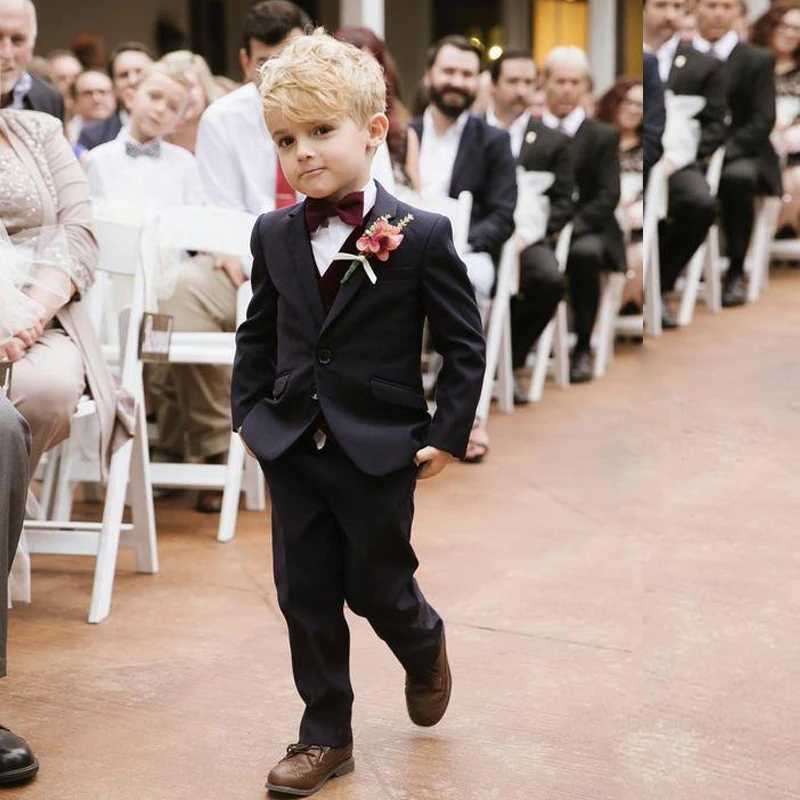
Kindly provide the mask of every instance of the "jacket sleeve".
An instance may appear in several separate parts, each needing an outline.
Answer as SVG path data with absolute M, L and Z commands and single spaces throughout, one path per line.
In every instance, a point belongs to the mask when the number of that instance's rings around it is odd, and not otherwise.
M 551 203 L 547 229 L 548 235 L 557 235 L 571 221 L 574 211 L 572 195 L 574 191 L 574 163 L 569 140 L 565 137 L 554 154 L 553 162 L 554 182 L 547 194 Z
M 726 107 L 724 86 L 723 67 L 722 62 L 717 62 L 709 73 L 706 80 L 703 94 L 706 99 L 706 105 L 697 117 L 701 125 L 701 138 L 698 150 L 698 161 L 704 161 L 712 156 L 717 149 L 724 144 Z
M 747 94 L 751 101 L 751 110 L 750 119 L 741 127 L 730 135 L 726 142 L 726 160 L 729 161 L 748 156 L 753 157 L 758 155 L 764 146 L 769 144 L 769 137 L 775 125 L 776 106 L 774 82 L 774 56 L 760 53 L 760 62 L 755 69 L 748 73 L 748 81 Z
M 423 305 L 428 321 L 433 345 L 443 359 L 443 365 L 437 380 L 436 399 L 437 409 L 428 430 L 426 443 L 460 458 L 465 454 L 482 386 L 485 367 L 485 344 L 479 313 L 465 267 L 455 251 L 450 224 L 446 218 L 439 218 L 433 227 L 425 247 L 422 270 L 422 291 Z
M 268 394 L 274 383 L 277 355 L 277 309 L 278 295 L 270 276 L 264 257 L 263 240 L 265 233 L 263 216 L 256 221 L 251 239 L 251 250 L 253 257 L 252 285 L 253 296 L 248 308 L 245 321 L 240 325 L 236 335 L 236 351 L 232 373 L 231 398 L 233 430 L 239 430 L 248 414 L 256 404 Z
M 486 192 L 481 204 L 485 212 L 483 218 L 470 226 L 468 241 L 474 251 L 491 253 L 499 250 L 514 230 L 514 213 L 517 197 L 516 174 L 516 163 L 510 147 L 510 138 L 506 131 L 496 131 L 496 135 L 487 142 L 485 171 L 486 183 Z
M 619 135 L 614 129 L 609 129 L 596 158 L 597 185 L 598 190 L 594 198 L 579 209 L 574 220 L 574 235 L 577 237 L 585 234 L 602 232 L 609 224 L 615 222 L 615 213 L 620 197 L 620 178 Z

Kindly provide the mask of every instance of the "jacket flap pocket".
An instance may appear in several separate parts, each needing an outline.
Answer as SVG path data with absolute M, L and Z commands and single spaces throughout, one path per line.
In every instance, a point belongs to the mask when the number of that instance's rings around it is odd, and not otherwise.
M 283 394 L 287 386 L 292 372 L 285 372 L 275 378 L 273 386 L 273 398 L 276 399 Z
M 370 381 L 370 388 L 374 397 L 388 403 L 419 410 L 427 411 L 427 404 L 421 392 L 410 387 L 380 378 L 372 377 Z

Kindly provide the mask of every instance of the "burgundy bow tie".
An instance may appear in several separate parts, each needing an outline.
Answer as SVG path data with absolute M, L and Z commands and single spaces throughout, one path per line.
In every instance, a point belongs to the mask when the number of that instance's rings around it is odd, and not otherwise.
M 305 205 L 305 215 L 308 228 L 310 232 L 316 231 L 327 219 L 338 216 L 346 225 L 360 226 L 363 222 L 363 191 L 350 193 L 335 203 L 327 199 L 307 198 Z

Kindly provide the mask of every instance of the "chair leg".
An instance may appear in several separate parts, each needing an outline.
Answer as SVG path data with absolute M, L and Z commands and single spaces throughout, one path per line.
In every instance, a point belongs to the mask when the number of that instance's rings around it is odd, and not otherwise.
M 569 336 L 567 314 L 567 309 L 565 301 L 561 301 L 556 311 L 554 335 L 554 363 L 556 384 L 561 388 L 569 387 Z
M 66 521 L 71 519 L 75 484 L 71 481 L 72 453 L 72 436 L 61 442 L 59 460 L 59 465 L 52 504 L 52 519 Z
M 704 261 L 704 270 L 705 292 L 704 298 L 707 308 L 713 313 L 719 312 L 722 308 L 721 301 L 721 259 L 719 241 L 719 227 L 714 223 L 709 232 Z
M 502 338 L 500 348 L 498 368 L 498 383 L 499 407 L 505 414 L 514 412 L 513 393 L 513 363 L 511 337 L 510 314 L 506 313 L 504 317 Z
M 262 512 L 266 510 L 266 489 L 264 477 L 260 466 L 256 460 L 250 456 L 245 459 L 244 478 L 245 508 L 249 511 L 257 511 Z
M 690 261 L 686 270 L 685 283 L 677 319 L 678 324 L 683 327 L 690 325 L 692 321 L 699 293 L 701 277 L 707 264 L 707 252 L 709 245 L 707 239 L 697 250 Z M 708 282 L 708 274 L 705 278 Z
M 44 468 L 44 472 L 42 485 L 40 509 L 41 513 L 40 519 L 44 520 L 51 517 L 55 493 L 61 461 L 62 444 L 58 444 L 47 453 L 47 462 Z
M 234 538 L 242 483 L 242 478 L 245 465 L 246 453 L 240 436 L 236 433 L 232 433 L 228 453 L 228 460 L 225 477 L 225 485 L 217 538 L 218 542 L 227 542 Z
M 535 361 L 531 377 L 528 393 L 528 402 L 539 402 L 543 395 L 545 381 L 554 342 L 556 323 L 554 318 L 547 326 L 540 336 L 535 349 Z
M 651 257 L 646 273 L 644 291 L 644 327 L 650 336 L 657 337 L 662 336 L 661 303 L 660 266 L 657 242 L 651 248 Z
M 156 574 L 159 570 L 155 517 L 149 458 L 149 451 L 146 440 L 146 422 L 144 409 L 140 407 L 137 409 L 136 432 L 134 441 L 130 474 L 129 494 L 133 523 L 133 532 L 132 537 L 136 558 L 136 568 L 139 573 Z

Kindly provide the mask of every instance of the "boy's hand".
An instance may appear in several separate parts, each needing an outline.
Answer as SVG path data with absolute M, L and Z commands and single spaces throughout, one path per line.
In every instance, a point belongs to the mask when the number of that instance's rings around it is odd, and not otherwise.
M 452 459 L 451 454 L 447 452 L 431 446 L 427 446 L 417 451 L 413 462 L 420 467 L 417 473 L 417 478 L 421 480 L 433 477 L 441 472 Z

